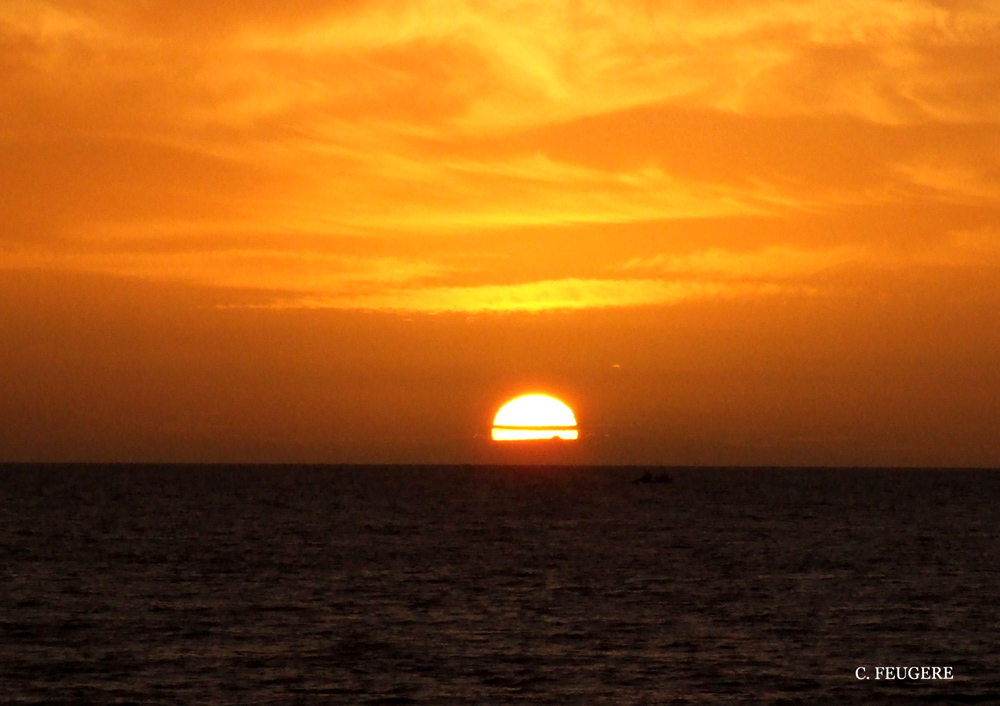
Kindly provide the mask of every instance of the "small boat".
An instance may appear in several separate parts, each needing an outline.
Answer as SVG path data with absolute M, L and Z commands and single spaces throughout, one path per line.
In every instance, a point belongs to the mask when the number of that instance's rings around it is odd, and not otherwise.
M 662 472 L 655 476 L 647 470 L 642 476 L 633 480 L 633 484 L 659 484 L 672 483 L 674 479 L 666 473 Z

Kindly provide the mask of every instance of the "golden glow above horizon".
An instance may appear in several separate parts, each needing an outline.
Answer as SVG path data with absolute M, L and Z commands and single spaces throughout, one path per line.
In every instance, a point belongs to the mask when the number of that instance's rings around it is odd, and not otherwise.
M 547 395 L 537 394 L 529 394 L 517 398 L 505 404 L 497 413 L 493 421 L 492 437 L 493 441 L 508 441 L 553 439 L 574 440 L 578 438 L 578 433 L 576 419 L 571 409 L 560 401 Z

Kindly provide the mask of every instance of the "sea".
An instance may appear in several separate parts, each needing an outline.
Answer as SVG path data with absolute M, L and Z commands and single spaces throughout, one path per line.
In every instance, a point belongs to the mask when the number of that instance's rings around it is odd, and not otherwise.
M 519 466 L 345 466 L 0 465 L 0 704 L 471 704 L 1000 704 L 1000 471 L 937 469 L 539 467 Z

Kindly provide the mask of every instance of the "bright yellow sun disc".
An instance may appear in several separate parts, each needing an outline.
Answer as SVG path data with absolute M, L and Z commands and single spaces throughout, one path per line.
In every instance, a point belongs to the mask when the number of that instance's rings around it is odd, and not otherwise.
M 552 439 L 576 440 L 578 436 L 574 414 L 570 408 L 558 400 L 546 395 L 533 394 L 519 397 L 505 404 L 497 413 L 494 419 L 492 433 L 493 440 L 500 441 Z

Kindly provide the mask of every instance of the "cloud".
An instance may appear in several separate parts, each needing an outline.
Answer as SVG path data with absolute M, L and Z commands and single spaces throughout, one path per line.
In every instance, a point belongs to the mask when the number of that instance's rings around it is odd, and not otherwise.
M 633 258 L 614 268 L 618 271 L 727 281 L 788 282 L 813 283 L 818 275 L 855 270 L 881 271 L 920 268 L 991 268 L 1000 265 L 1000 236 L 995 229 L 987 228 L 981 230 L 956 232 L 937 241 L 905 247 L 855 243 L 807 248 L 787 245 L 772 245 L 753 250 L 740 251 L 717 247 L 680 254 L 661 253 L 650 256 Z
M 571 311 L 587 309 L 633 307 L 671 304 L 694 299 L 774 295 L 791 290 L 773 285 L 754 285 L 708 282 L 667 281 L 655 279 L 584 279 L 569 278 L 518 284 L 487 285 L 455 287 L 448 286 L 388 289 L 372 295 L 305 298 L 281 301 L 271 306 L 278 308 L 320 308 L 423 313 L 485 313 Z
M 679 218 L 695 218 L 768 213 L 794 204 L 778 191 L 760 183 L 736 186 L 677 179 L 654 165 L 624 170 L 597 169 L 565 161 L 557 161 L 541 152 L 483 159 L 387 160 L 380 165 L 382 187 L 373 186 L 373 195 L 393 206 L 355 215 L 343 214 L 346 222 L 359 225 L 428 232 L 462 230 L 473 232 L 501 227 L 559 225 L 571 223 L 616 223 Z M 404 189 L 411 199 L 394 198 Z
M 870 2 L 676 2 L 667 7 L 641 2 L 419 2 L 283 3 L 281 10 L 254 3 L 238 7 L 190 2 L 31 2 L 11 1 L 0 12 L 3 62 L 20 77 L 3 92 L 73 102 L 90 117 L 126 126 L 131 118 L 165 133 L 205 132 L 220 125 L 265 131 L 283 120 L 293 130 L 316 130 L 377 120 L 372 133 L 475 134 L 506 132 L 641 106 L 666 103 L 763 115 L 849 115 L 878 122 L 995 120 L 1000 114 L 1000 99 L 992 89 L 1000 75 L 997 40 L 1000 10 L 987 3 L 959 2 L 948 7 L 921 0 L 874 0 Z M 94 95 L 114 99 L 118 119 L 105 114 L 106 105 L 87 100 Z
M 721 277 L 729 279 L 785 280 L 807 277 L 845 265 L 869 264 L 878 261 L 877 255 L 867 248 L 856 245 L 844 245 L 830 248 L 805 249 L 786 246 L 769 246 L 755 251 L 739 252 L 722 248 L 713 248 L 680 255 L 658 254 L 650 257 L 634 258 L 621 265 L 620 269 L 626 271 L 653 271 L 675 276 L 679 275 Z
M 680 287 L 745 278 L 785 284 L 833 269 L 906 261 L 843 233 L 831 242 L 790 245 L 775 241 L 763 225 L 743 243 L 670 243 L 670 222 L 757 217 L 762 225 L 793 214 L 835 214 L 860 205 L 900 203 L 996 204 L 1000 160 L 995 129 L 1000 113 L 1000 9 L 991 3 L 902 0 L 788 2 L 612 2 L 443 0 L 207 3 L 190 0 L 7 0 L 0 10 L 0 162 L 0 265 L 62 268 L 304 293 L 335 306 L 440 309 L 453 305 L 481 311 L 490 295 L 516 309 L 632 305 L 614 302 L 670 302 Z M 499 259 L 504 234 L 518 228 L 542 240 L 579 225 L 603 226 L 615 256 L 566 246 L 548 274 L 460 262 L 439 253 L 439 240 L 462 236 L 461 258 Z M 619 228 L 641 224 L 663 242 L 618 243 Z M 605 280 L 607 261 L 622 262 L 635 280 Z M 377 243 L 342 252 L 347 235 Z M 479 275 L 489 284 L 474 286 L 464 279 Z M 519 253 L 527 261 L 540 247 Z
M 299 249 L 294 251 L 243 250 L 170 252 L 75 252 L 71 253 L 30 251 L 10 252 L 0 261 L 0 269 L 44 269 L 83 272 L 151 280 L 174 280 L 226 289 L 248 289 L 272 292 L 324 293 L 349 291 L 364 292 L 374 287 L 394 286 L 439 278 L 453 270 L 453 266 L 425 260 L 390 257 L 368 257 L 348 256 Z
M 956 158 L 952 155 L 928 159 L 915 159 L 911 162 L 898 164 L 895 168 L 908 182 L 927 191 L 930 197 L 969 203 L 996 203 L 1000 201 L 1000 149 L 993 154 L 988 153 Z

